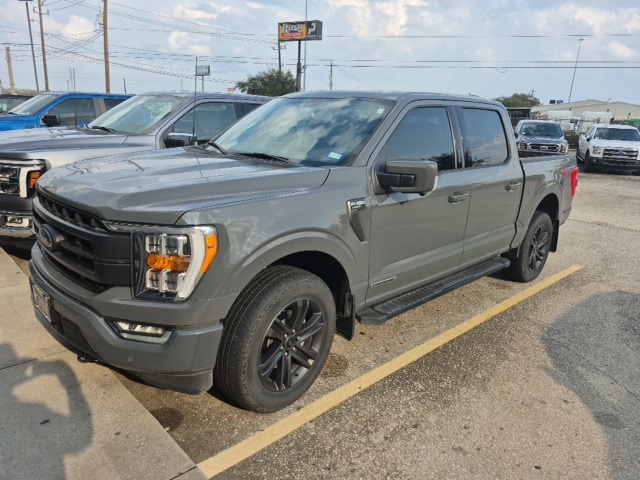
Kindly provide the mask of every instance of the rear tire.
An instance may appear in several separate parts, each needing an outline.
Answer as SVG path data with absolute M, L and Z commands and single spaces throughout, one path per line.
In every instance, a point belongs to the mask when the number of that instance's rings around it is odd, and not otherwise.
M 506 276 L 511 279 L 520 282 L 529 282 L 538 277 L 544 266 L 548 257 L 553 236 L 553 224 L 548 214 L 540 211 L 536 211 L 533 216 L 526 233 L 519 248 L 512 251 L 508 257 L 511 261 L 510 265 L 505 271 Z
M 334 298 L 328 286 L 318 277 L 304 270 L 287 266 L 275 266 L 263 270 L 239 296 L 224 323 L 224 331 L 214 373 L 214 381 L 217 389 L 238 406 L 253 411 L 263 413 L 271 412 L 284 408 L 299 399 L 313 383 L 322 369 L 330 351 L 335 331 L 336 312 Z

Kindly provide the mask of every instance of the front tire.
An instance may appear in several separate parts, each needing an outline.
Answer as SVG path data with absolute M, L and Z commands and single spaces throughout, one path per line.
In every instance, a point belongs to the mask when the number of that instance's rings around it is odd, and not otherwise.
M 519 248 L 513 251 L 509 256 L 511 263 L 509 267 L 505 269 L 505 273 L 510 279 L 521 282 L 529 282 L 538 277 L 544 266 L 548 257 L 553 236 L 553 224 L 548 214 L 540 211 L 536 211 L 531 221 L 521 244 Z
M 584 167 L 583 171 L 585 172 L 583 173 L 589 173 L 593 172 L 593 165 L 588 150 L 585 154 Z
M 299 399 L 313 383 L 322 369 L 330 351 L 334 336 L 336 315 L 334 298 L 328 286 L 318 277 L 301 269 L 287 266 L 275 266 L 263 270 L 241 294 L 224 322 L 224 331 L 214 373 L 215 384 L 219 391 L 242 408 L 261 413 L 271 412 L 284 408 Z

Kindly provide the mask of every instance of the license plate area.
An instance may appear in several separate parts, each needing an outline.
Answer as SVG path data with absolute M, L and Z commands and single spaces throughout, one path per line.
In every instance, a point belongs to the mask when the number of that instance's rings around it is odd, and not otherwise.
M 35 283 L 31 283 L 32 296 L 33 300 L 35 306 L 38 310 L 45 318 L 52 325 L 51 304 L 51 300 L 50 296 L 41 290 Z

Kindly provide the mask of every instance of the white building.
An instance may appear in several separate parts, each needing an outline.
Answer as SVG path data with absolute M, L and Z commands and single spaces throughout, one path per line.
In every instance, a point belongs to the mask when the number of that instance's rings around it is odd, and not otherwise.
M 549 111 L 557 110 L 564 111 L 571 111 L 573 117 L 581 117 L 584 112 L 596 112 L 611 113 L 613 122 L 620 122 L 632 118 L 640 119 L 640 105 L 623 102 L 607 102 L 596 100 L 586 100 L 584 101 L 536 106 L 531 108 L 531 117 L 535 118 Z

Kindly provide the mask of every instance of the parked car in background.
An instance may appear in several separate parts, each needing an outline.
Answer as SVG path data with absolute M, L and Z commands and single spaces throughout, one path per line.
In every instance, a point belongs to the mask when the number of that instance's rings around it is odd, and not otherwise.
M 31 204 L 37 179 L 46 171 L 55 167 L 79 160 L 109 155 L 193 144 L 202 144 L 214 137 L 243 115 L 272 99 L 268 97 L 235 94 L 191 93 L 157 92 L 136 96 L 120 104 L 83 128 L 22 130 L 9 136 L 0 136 L 0 239 L 10 240 L 14 243 L 26 243 L 19 240 L 33 238 Z
M 552 121 L 532 120 L 521 120 L 515 127 L 514 132 L 517 142 L 518 151 L 521 156 L 528 156 L 544 154 L 563 154 L 568 152 L 568 142 L 565 138 L 561 126 L 557 123 Z
M 584 171 L 589 172 L 597 168 L 630 172 L 636 174 L 640 174 L 640 133 L 637 128 L 630 125 L 598 124 L 593 126 L 584 134 L 580 135 L 576 155 L 578 162 L 584 162 Z
M 5 131 L 46 127 L 71 127 L 89 122 L 132 96 L 130 95 L 70 92 L 47 92 L 32 98 L 16 106 L 0 117 L 0 131 Z
M 0 94 L 0 114 L 5 113 L 24 102 L 33 97 L 30 95 L 20 95 L 4 94 Z

